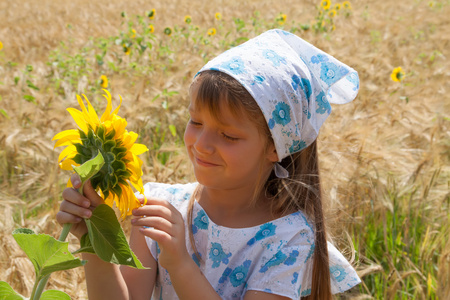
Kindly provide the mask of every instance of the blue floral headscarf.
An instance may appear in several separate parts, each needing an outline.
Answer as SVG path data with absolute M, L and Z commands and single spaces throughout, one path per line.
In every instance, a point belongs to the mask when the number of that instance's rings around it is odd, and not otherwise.
M 198 73 L 207 70 L 215 70 L 223 72 L 233 77 L 244 86 L 253 97 L 263 112 L 274 141 L 279 161 L 286 157 L 307 147 L 316 139 L 320 128 L 331 112 L 330 103 L 337 104 L 343 104 L 352 101 L 357 95 L 359 88 L 359 78 L 356 71 L 295 35 L 282 30 L 274 29 L 266 32 L 244 43 L 225 52 L 208 62 Z M 286 174 L 279 177 L 287 177 Z

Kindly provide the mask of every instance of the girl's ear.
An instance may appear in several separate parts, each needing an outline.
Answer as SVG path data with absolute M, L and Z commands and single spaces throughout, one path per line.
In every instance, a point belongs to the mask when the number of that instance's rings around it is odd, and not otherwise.
M 267 155 L 268 160 L 273 163 L 278 162 L 278 157 L 275 146 L 272 142 L 271 144 L 268 148 Z

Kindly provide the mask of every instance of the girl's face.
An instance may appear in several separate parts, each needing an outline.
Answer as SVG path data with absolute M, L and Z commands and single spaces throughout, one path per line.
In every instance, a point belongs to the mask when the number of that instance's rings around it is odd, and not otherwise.
M 191 88 L 191 103 L 189 107 L 190 119 L 187 125 L 184 137 L 186 147 L 198 182 L 207 188 L 222 189 L 238 189 L 244 187 L 254 187 L 260 174 L 268 175 L 277 159 L 275 148 L 272 144 L 265 152 L 267 145 L 266 138 L 262 136 L 254 123 L 244 115 L 237 117 L 224 105 L 220 112 L 222 122 L 216 119 L 208 110 L 195 106 L 195 99 L 199 83 L 194 83 Z

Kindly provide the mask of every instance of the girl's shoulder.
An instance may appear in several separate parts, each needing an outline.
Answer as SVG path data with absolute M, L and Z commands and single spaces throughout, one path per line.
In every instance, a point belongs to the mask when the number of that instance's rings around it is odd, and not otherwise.
M 149 198 L 155 198 L 167 200 L 170 203 L 176 207 L 182 203 L 189 200 L 191 196 L 198 184 L 199 183 L 175 184 L 171 184 L 155 182 L 149 182 L 144 185 L 144 195 Z

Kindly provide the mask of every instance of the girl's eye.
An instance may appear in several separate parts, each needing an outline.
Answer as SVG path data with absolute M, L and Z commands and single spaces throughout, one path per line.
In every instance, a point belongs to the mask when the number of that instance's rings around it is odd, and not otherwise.
M 196 126 L 198 126 L 202 124 L 197 122 L 196 122 L 191 119 L 189 120 L 189 124 Z
M 231 141 L 236 141 L 240 139 L 238 138 L 232 137 L 227 135 L 224 133 L 222 133 L 223 137 L 228 140 Z

